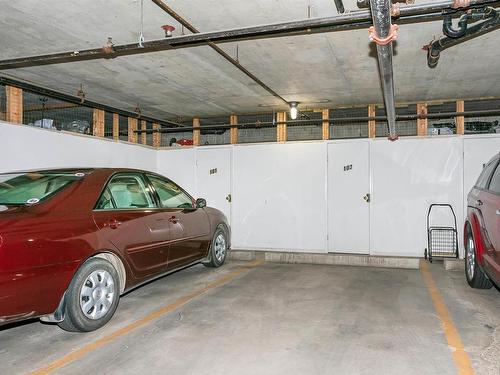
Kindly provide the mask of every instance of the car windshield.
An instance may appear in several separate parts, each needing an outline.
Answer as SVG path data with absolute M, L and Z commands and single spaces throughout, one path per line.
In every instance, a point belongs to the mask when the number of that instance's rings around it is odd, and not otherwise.
M 0 174 L 0 205 L 14 205 L 35 204 L 55 194 L 74 181 L 81 179 L 85 175 L 82 173 L 66 173 L 44 172 L 26 172 L 24 173 L 16 173 Z

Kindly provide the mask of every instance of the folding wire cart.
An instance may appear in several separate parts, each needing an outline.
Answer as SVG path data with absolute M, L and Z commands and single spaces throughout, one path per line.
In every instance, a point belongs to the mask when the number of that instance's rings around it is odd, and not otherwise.
M 433 257 L 446 258 L 458 258 L 458 244 L 457 225 L 456 216 L 452 207 L 450 204 L 431 204 L 428 211 L 427 218 L 427 226 L 428 246 L 425 250 L 425 260 L 427 257 L 432 264 Z M 431 226 L 431 216 L 435 207 L 441 207 L 448 208 L 453 216 L 454 226 Z

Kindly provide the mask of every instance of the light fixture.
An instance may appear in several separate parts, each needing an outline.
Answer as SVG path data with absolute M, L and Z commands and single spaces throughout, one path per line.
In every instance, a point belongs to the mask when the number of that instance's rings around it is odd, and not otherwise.
M 292 120 L 296 120 L 297 119 L 298 111 L 298 107 L 297 109 L 298 103 L 299 102 L 291 102 L 289 103 L 290 107 L 290 117 Z

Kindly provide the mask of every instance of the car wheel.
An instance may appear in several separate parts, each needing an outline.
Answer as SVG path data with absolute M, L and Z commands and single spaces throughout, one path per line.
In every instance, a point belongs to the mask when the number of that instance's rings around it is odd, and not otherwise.
M 465 271 L 468 284 L 473 288 L 484 289 L 488 289 L 492 287 L 491 281 L 487 278 L 482 269 L 479 265 L 477 261 L 476 254 L 476 249 L 474 240 L 472 232 L 470 227 L 468 225 L 465 247 Z
M 65 315 L 64 320 L 58 325 L 65 330 L 75 332 L 88 332 L 93 331 L 105 325 L 115 313 L 119 300 L 120 288 L 118 274 L 116 270 L 110 262 L 100 258 L 91 258 L 82 265 L 75 275 L 67 291 L 65 299 Z
M 209 261 L 202 263 L 208 267 L 219 267 L 224 264 L 227 256 L 228 250 L 228 240 L 226 232 L 222 226 L 219 226 L 215 232 L 212 241 L 210 248 L 209 255 Z

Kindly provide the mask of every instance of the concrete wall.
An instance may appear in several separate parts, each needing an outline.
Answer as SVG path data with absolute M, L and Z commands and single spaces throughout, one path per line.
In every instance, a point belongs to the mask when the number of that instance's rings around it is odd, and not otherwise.
M 156 171 L 156 150 L 152 148 L 88 136 L 56 131 L 52 131 L 21 125 L 16 125 L 0 122 L 0 172 L 44 168 L 73 167 L 124 167 L 137 168 Z

